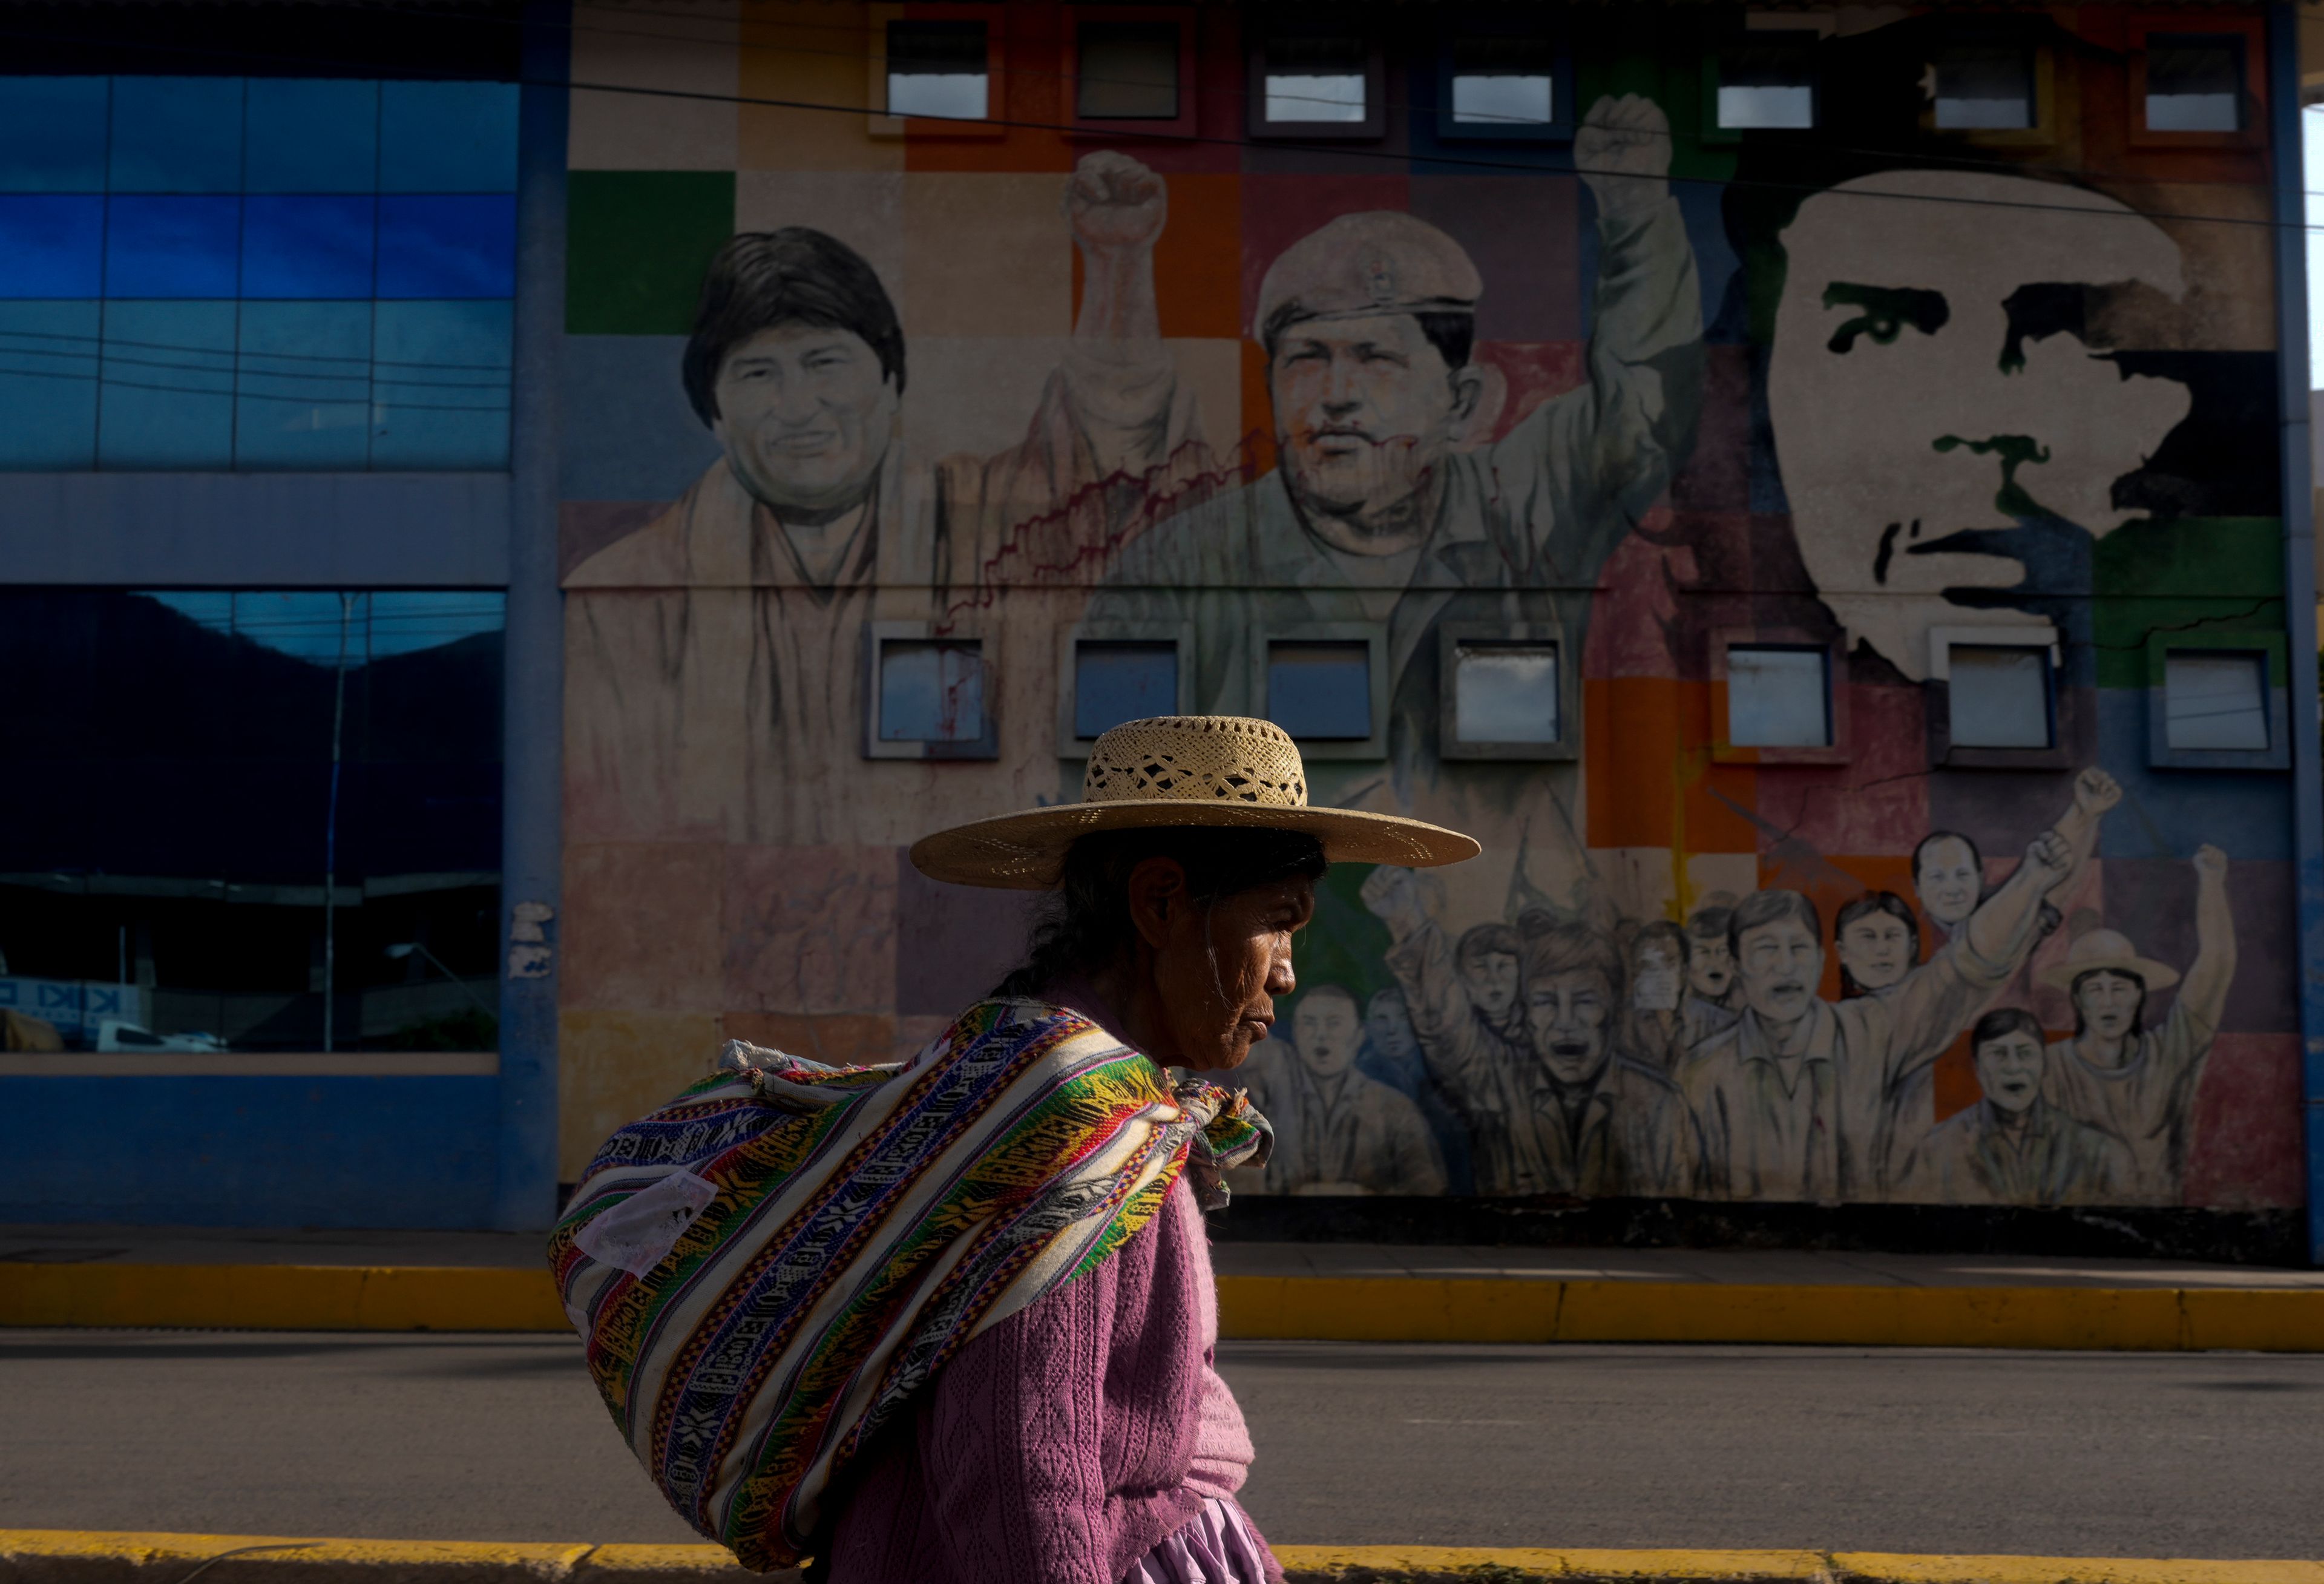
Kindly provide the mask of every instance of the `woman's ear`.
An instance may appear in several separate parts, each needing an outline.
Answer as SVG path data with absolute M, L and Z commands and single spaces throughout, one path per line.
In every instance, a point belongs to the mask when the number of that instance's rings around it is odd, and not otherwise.
M 1142 860 L 1132 870 L 1127 880 L 1127 898 L 1131 920 L 1141 940 L 1152 950 L 1163 947 L 1186 904 L 1186 878 L 1182 865 L 1175 859 L 1157 856 Z

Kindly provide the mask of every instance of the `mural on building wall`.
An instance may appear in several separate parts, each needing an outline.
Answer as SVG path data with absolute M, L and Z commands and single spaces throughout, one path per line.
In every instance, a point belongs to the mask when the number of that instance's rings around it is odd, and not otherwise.
M 1277 661 L 1358 656 L 1373 703 L 1309 747 L 1315 800 L 1415 814 L 1477 833 L 1487 855 L 1453 871 L 1338 870 L 1300 951 L 1301 989 L 1243 1073 L 1280 1139 L 1249 1193 L 1531 1194 L 1996 1204 L 2273 1204 L 2297 1200 L 2286 852 L 2282 776 L 2150 762 L 2148 649 L 2155 633 L 2281 630 L 2272 459 L 2253 467 L 2248 390 L 2271 379 L 2265 233 L 2197 219 L 2265 202 L 2260 158 L 2211 154 L 2187 191 L 2153 158 L 2070 183 L 2004 143 L 1975 163 L 1700 141 L 1695 86 L 1664 69 L 1591 92 L 1563 155 L 1517 175 L 1426 167 L 1415 112 L 1410 174 L 1342 157 L 1007 135 L 990 144 L 741 119 L 674 175 L 733 167 L 725 223 L 652 327 L 593 309 L 574 345 L 675 390 L 715 449 L 656 502 L 568 488 L 565 1153 L 664 1097 L 723 1032 L 844 1061 L 907 1054 L 1010 962 L 1023 919 L 920 881 L 899 849 L 936 824 L 1072 794 L 1073 641 L 1177 643 L 1177 699 L 1192 711 L 1266 714 L 1289 686 Z M 1981 628 L 2055 657 L 2047 735 L 2001 751 L 1953 745 L 1946 646 Z M 1861 105 L 1865 148 L 1959 148 L 1919 130 L 1926 36 L 1907 22 L 1831 41 L 1833 124 Z M 1729 742 L 1736 648 L 1757 642 L 1829 666 L 1828 738 L 1801 752 Z M 1455 664 L 1462 644 L 1500 645 L 1544 717 L 1480 749 Z M 885 758 L 879 632 L 926 647 L 931 729 Z M 779 99 L 780 29 L 688 49 Z M 2118 47 L 2041 22 L 2061 75 L 2122 70 Z M 576 164 L 614 144 L 576 106 Z M 576 264 L 622 281 L 620 244 Z

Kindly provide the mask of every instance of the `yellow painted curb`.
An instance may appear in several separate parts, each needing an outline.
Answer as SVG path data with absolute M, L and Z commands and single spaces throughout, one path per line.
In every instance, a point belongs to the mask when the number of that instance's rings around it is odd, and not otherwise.
M 1229 1338 L 1365 1341 L 1752 1343 L 2144 1350 L 2324 1351 L 2324 1289 L 2015 1287 L 1706 1284 L 1503 1278 L 1224 1276 L 1219 1277 L 1222 1333 Z M 497 1267 L 143 1265 L 92 1263 L 73 1265 L 0 1264 L 0 1325 L 310 1330 L 564 1331 L 568 1328 L 546 1270 Z
M 0 1580 L 7 1584 L 191 1584 L 198 1573 L 204 1584 L 736 1584 L 763 1577 L 774 1584 L 799 1584 L 797 1572 L 750 1576 L 721 1547 L 413 1542 L 106 1532 L 0 1530 Z M 1289 1584 L 2324 1584 L 2324 1562 L 1896 1555 L 1799 1551 L 1638 1551 L 1480 1548 L 1284 1546 L 1276 1549 Z

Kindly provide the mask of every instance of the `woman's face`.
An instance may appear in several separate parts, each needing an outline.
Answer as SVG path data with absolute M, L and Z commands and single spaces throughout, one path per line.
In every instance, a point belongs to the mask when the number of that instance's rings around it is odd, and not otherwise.
M 1262 885 L 1209 903 L 1186 900 L 1183 891 L 1164 919 L 1152 959 L 1158 1048 L 1149 1054 L 1172 1064 L 1213 1071 L 1241 1064 L 1254 1045 L 1267 1037 L 1275 1019 L 1275 998 L 1291 993 L 1296 985 L 1291 957 L 1292 936 L 1314 914 L 1313 881 L 1298 878 Z

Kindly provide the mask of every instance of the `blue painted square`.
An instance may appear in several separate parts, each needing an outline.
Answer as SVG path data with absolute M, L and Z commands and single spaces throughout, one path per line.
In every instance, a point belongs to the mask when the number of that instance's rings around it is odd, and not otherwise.
M 559 405 L 566 433 L 559 461 L 559 498 L 576 501 L 669 501 L 679 495 L 722 454 L 717 441 L 691 409 L 678 376 L 686 336 L 566 336 L 560 352 Z
M 98 427 L 98 466 L 124 469 L 223 469 L 231 465 L 237 303 L 230 301 L 109 301 L 104 305 L 105 359 Z
M 0 302 L 0 469 L 88 469 L 95 462 L 100 305 L 94 300 Z
M 2289 773 L 2157 769 L 2148 766 L 2148 695 L 2144 689 L 2098 688 L 2099 763 L 2124 787 L 2124 801 L 2104 817 L 2099 852 L 2106 858 L 2188 858 L 2204 843 L 2215 844 L 2236 860 L 2289 860 L 2292 855 L 2292 784 Z
M 361 469 L 366 465 L 369 447 L 373 305 L 366 301 L 244 301 L 240 308 L 237 395 L 235 430 L 235 466 L 243 469 Z
M 373 294 L 375 198 L 369 196 L 255 195 L 244 200 L 241 295 L 253 299 L 369 299 Z
M 252 78 L 247 88 L 244 190 L 255 193 L 370 193 L 377 188 L 380 86 L 375 82 L 339 79 Z
M 93 196 L 0 195 L 0 299 L 94 299 L 101 294 L 106 199 Z
M 226 299 L 237 295 L 241 198 L 230 197 L 116 197 L 107 200 L 105 296 L 121 299 Z
M 113 78 L 108 190 L 116 193 L 234 193 L 242 189 L 243 78 L 235 78 L 121 77 Z
M 383 299 L 485 299 L 512 297 L 514 288 L 515 201 L 512 196 L 413 196 L 383 198 L 380 200 L 377 295 Z
M 508 465 L 512 304 L 503 301 L 383 301 L 376 305 L 374 318 L 374 410 L 370 456 L 374 469 L 420 468 L 500 469 Z
M 0 97 L 0 192 L 99 193 L 105 190 L 108 85 L 105 78 L 9 78 Z
M 401 193 L 512 193 L 516 188 L 519 90 L 514 85 L 499 83 L 393 81 L 382 84 L 380 190 Z

